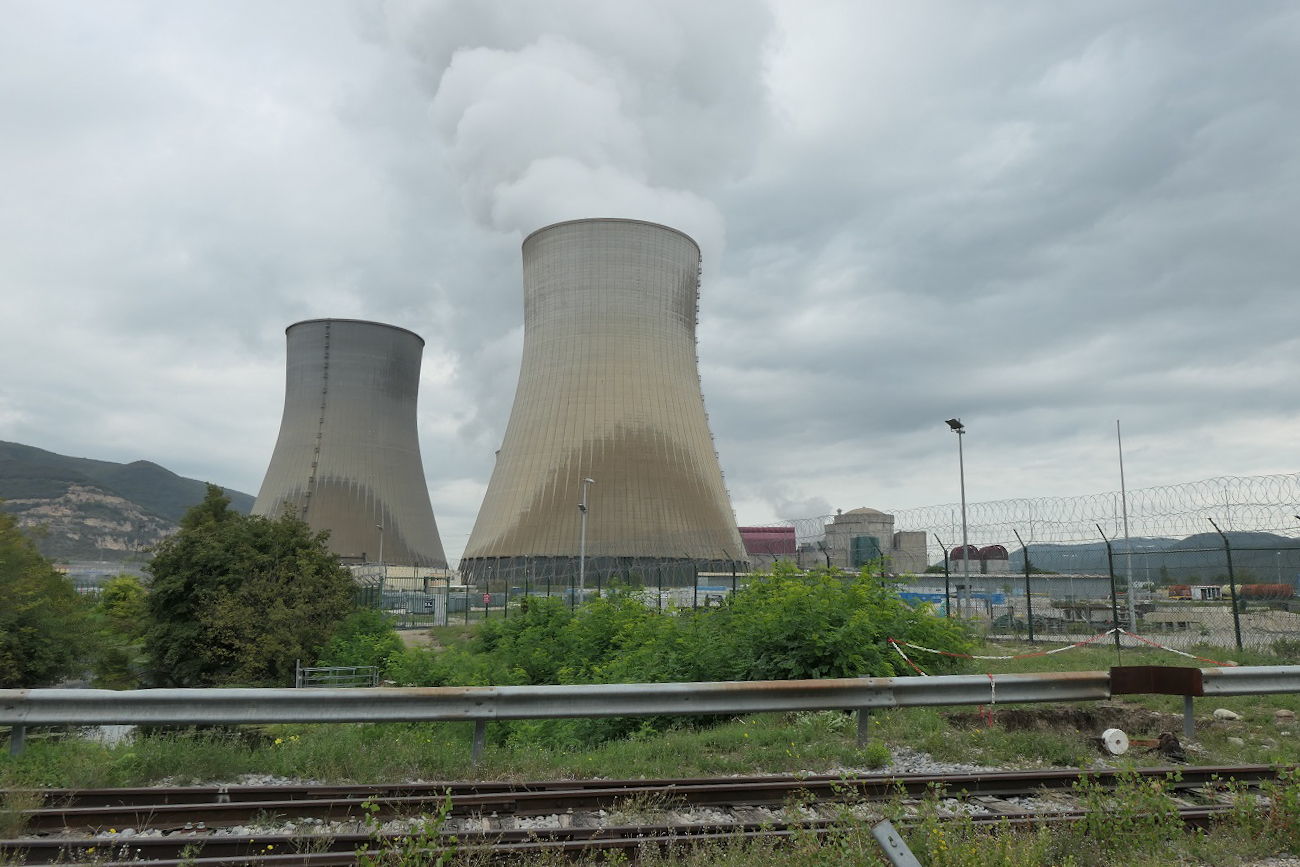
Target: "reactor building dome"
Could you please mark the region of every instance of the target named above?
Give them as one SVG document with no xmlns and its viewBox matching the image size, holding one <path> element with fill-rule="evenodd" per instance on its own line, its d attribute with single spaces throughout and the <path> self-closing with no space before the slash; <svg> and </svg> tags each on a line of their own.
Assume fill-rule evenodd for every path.
<svg viewBox="0 0 1300 867">
<path fill-rule="evenodd" d="M 746 560 L 706 416 L 695 351 L 701 252 L 691 237 L 666 226 L 624 219 L 587 219 L 548 225 L 523 241 L 524 341 L 520 376 L 503 443 L 459 569 L 472 580 L 517 575 L 519 567 L 568 573 L 597 568 L 638 568 L 674 561 L 702 570 L 731 570 Z"/>
<path fill-rule="evenodd" d="M 273 454 L 252 513 L 275 518 L 289 508 L 317 531 L 329 530 L 329 548 L 345 560 L 443 568 L 447 565 L 426 486 L 417 433 L 417 398 L 424 340 L 409 330 L 385 324 L 347 319 L 316 319 L 295 323 L 287 328 L 287 372 L 284 414 Z"/>
</svg>

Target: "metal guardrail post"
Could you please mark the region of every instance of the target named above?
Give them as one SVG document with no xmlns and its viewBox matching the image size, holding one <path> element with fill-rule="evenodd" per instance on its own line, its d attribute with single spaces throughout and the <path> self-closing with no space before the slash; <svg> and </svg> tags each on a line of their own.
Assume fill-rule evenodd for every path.
<svg viewBox="0 0 1300 867">
<path fill-rule="evenodd" d="M 1194 739 L 1194 731 L 1195 727 L 1193 713 L 1193 696 L 1189 694 L 1184 696 L 1184 703 L 1183 724 L 1185 739 L 1190 742 Z"/>
<path fill-rule="evenodd" d="M 923 867 L 889 820 L 886 819 L 873 826 L 871 830 L 872 836 L 880 846 L 886 858 L 893 867 Z"/>
<path fill-rule="evenodd" d="M 857 710 L 857 729 L 856 744 L 860 747 L 865 745 L 869 737 L 869 732 L 870 712 L 869 708 L 864 707 Z"/>
<path fill-rule="evenodd" d="M 25 725 L 17 724 L 11 728 L 9 751 L 11 756 L 18 756 L 22 754 L 25 743 Z"/>
<path fill-rule="evenodd" d="M 472 749 L 472 765 L 477 766 L 482 754 L 484 748 L 486 736 L 486 719 L 480 719 L 475 721 Z"/>
</svg>

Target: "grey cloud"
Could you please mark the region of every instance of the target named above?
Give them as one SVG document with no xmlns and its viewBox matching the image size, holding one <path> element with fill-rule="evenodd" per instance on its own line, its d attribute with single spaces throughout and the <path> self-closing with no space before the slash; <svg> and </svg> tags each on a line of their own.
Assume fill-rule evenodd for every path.
<svg viewBox="0 0 1300 867">
<path fill-rule="evenodd" d="M 955 445 L 940 420 L 959 414 L 969 422 L 972 495 L 985 499 L 1113 488 L 1113 420 L 1131 422 L 1135 477 L 1153 483 L 1294 467 L 1288 433 L 1299 419 L 1295 240 L 1300 13 L 1288 3 L 809 3 L 390 2 L 98 3 L 69 16 L 44 3 L 11 3 L 0 12 L 0 189 L 0 289 L 5 300 L 0 365 L 22 373 L 0 384 L 0 437 L 96 458 L 153 460 L 247 490 L 260 482 L 280 418 L 284 326 L 315 315 L 366 318 L 408 327 L 428 340 L 420 402 L 426 468 L 444 532 L 467 534 L 514 396 L 522 321 L 519 246 L 524 234 L 553 220 L 601 215 L 658 219 L 696 235 L 705 250 L 699 345 L 705 401 L 741 522 L 861 505 L 899 507 L 955 500 Z"/>
</svg>

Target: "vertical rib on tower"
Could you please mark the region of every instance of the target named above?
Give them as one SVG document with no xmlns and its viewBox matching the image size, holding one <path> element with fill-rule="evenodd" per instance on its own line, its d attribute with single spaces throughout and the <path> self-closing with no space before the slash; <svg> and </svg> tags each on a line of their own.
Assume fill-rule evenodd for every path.
<svg viewBox="0 0 1300 867">
<path fill-rule="evenodd" d="M 317 319 L 288 326 L 286 396 L 280 434 L 252 513 L 275 518 L 289 506 L 316 531 L 330 530 L 329 548 L 342 557 L 379 561 L 381 526 L 383 560 L 390 564 L 443 567 L 447 565 L 430 502 L 419 449 L 416 413 L 423 338 L 405 329 L 379 323 L 342 319 Z"/>
<path fill-rule="evenodd" d="M 521 372 L 513 409 L 486 495 L 461 563 L 462 573 L 474 574 L 493 560 L 577 559 L 579 552 L 583 478 L 595 480 L 589 489 L 585 556 L 643 563 L 682 559 L 714 564 L 744 561 L 744 554 L 708 426 L 699 379 L 695 336 L 700 266 L 699 248 L 689 236 L 665 226 L 628 220 L 594 219 L 555 224 L 532 233 L 523 243 L 525 327 Z"/>
</svg>

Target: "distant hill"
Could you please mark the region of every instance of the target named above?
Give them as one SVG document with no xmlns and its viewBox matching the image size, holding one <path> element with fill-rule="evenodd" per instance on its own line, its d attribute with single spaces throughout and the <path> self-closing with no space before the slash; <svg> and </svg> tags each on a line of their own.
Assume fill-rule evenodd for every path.
<svg viewBox="0 0 1300 867">
<path fill-rule="evenodd" d="M 1173 581 L 1223 583 L 1227 581 L 1226 557 L 1221 536 L 1214 532 L 1194 534 L 1183 539 L 1163 538 L 1132 538 L 1132 564 L 1136 581 L 1161 578 Z M 1295 582 L 1297 578 L 1296 562 L 1300 559 L 1300 544 L 1296 539 L 1267 532 L 1227 531 L 1236 577 L 1243 582 Z M 1074 544 L 1030 543 L 1030 560 L 1033 567 L 1059 573 L 1107 574 L 1108 567 L 1105 543 L 1100 541 Z M 1128 568 L 1125 539 L 1112 540 L 1116 575 L 1124 575 Z M 1017 548 L 1009 553 L 1009 568 L 1013 572 L 1024 570 L 1023 552 Z"/>
<path fill-rule="evenodd" d="M 65 456 L 29 446 L 0 440 L 0 509 L 15 514 L 21 527 L 34 533 L 44 555 L 61 560 L 133 560 L 174 530 L 187 509 L 201 501 L 206 493 L 206 482 L 181 477 L 149 460 L 126 464 Z M 254 496 L 226 488 L 232 508 L 246 514 L 252 510 Z"/>
</svg>

